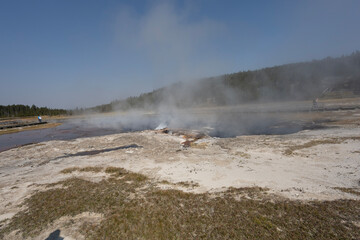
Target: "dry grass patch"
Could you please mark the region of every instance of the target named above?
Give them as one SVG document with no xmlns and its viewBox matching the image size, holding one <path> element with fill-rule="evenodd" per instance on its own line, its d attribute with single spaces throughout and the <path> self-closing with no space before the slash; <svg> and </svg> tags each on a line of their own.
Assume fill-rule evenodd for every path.
<svg viewBox="0 0 360 240">
<path fill-rule="evenodd" d="M 236 155 L 237 155 L 243 158 L 249 159 L 251 156 L 250 154 L 244 152 L 238 151 L 237 150 Z"/>
<path fill-rule="evenodd" d="M 333 123 L 333 124 L 340 125 L 349 125 L 353 124 L 356 125 L 360 125 L 360 123 L 359 118 L 352 118 L 350 119 L 344 119 L 338 120 L 334 122 Z"/>
<path fill-rule="evenodd" d="M 112 167 L 108 167 L 105 169 L 105 173 L 107 173 L 111 175 L 113 177 L 120 177 L 128 173 L 128 171 L 122 168 Z"/>
<path fill-rule="evenodd" d="M 202 143 L 190 142 L 190 147 L 200 149 L 206 149 L 207 145 L 207 143 L 203 142 Z"/>
<path fill-rule="evenodd" d="M 103 169 L 103 167 L 93 166 L 90 166 L 82 168 L 78 167 L 73 167 L 64 169 L 61 171 L 59 172 L 65 174 L 69 174 L 75 171 L 82 172 L 90 172 L 97 173 L 102 171 Z"/>
<path fill-rule="evenodd" d="M 135 173 L 129 172 L 131 173 L 129 173 L 124 176 L 124 180 L 128 181 L 143 182 L 149 180 L 147 179 L 149 178 L 144 175 L 143 174 Z"/>
<path fill-rule="evenodd" d="M 274 195 L 270 196 L 266 196 L 269 189 L 268 188 L 254 187 L 247 187 L 237 188 L 231 187 L 221 194 L 229 197 L 233 197 L 238 200 L 240 199 L 244 200 L 245 199 L 256 199 L 260 200 L 265 199 L 269 200 L 270 199 L 280 199 L 280 198 Z"/>
<path fill-rule="evenodd" d="M 360 140 L 360 137 L 353 136 L 355 137 L 348 137 L 332 138 L 320 140 L 313 140 L 309 142 L 299 145 L 297 145 L 289 146 L 284 152 L 285 155 L 292 155 L 294 152 L 295 151 L 299 150 L 316 146 L 326 144 L 339 144 L 347 140 L 352 140 L 357 141 L 355 140 Z"/>
<path fill-rule="evenodd" d="M 167 180 L 162 180 L 158 183 L 162 184 L 166 184 L 171 185 L 172 183 Z"/>
<path fill-rule="evenodd" d="M 343 192 L 348 193 L 355 195 L 360 196 L 360 189 L 358 188 L 348 188 L 340 187 L 336 187 L 333 189 L 339 190 Z"/>
<path fill-rule="evenodd" d="M 290 146 L 284 151 L 285 155 L 290 155 L 294 153 L 292 152 L 299 150 L 312 147 L 319 145 L 328 144 L 338 144 L 342 142 L 342 140 L 337 138 L 332 138 L 334 139 L 317 140 L 313 140 L 311 141 L 300 145 Z"/>
<path fill-rule="evenodd" d="M 72 168 L 67 168 L 60 171 L 60 173 L 67 174 L 69 174 L 75 171 L 79 171 L 80 168 L 78 167 L 70 167 Z"/>
<path fill-rule="evenodd" d="M 105 169 L 105 173 L 107 173 L 111 175 L 111 177 L 116 177 L 114 178 L 123 177 L 124 182 L 125 181 L 131 181 L 140 182 L 148 180 L 148 179 L 149 178 L 142 174 L 131 172 L 128 171 L 123 168 L 112 167 L 108 167 Z"/>
<path fill-rule="evenodd" d="M 192 181 L 190 182 L 186 181 L 186 182 L 184 181 L 180 181 L 182 182 L 177 182 L 176 185 L 182 186 L 188 188 L 192 188 L 201 186 L 197 183 Z"/>
<path fill-rule="evenodd" d="M 263 188 L 245 188 L 241 189 L 231 188 L 226 192 L 197 194 L 184 192 L 176 190 L 160 190 L 145 177 L 127 171 L 121 168 L 110 168 L 104 170 L 114 176 L 96 183 L 76 178 L 71 178 L 57 183 L 63 188 L 49 189 L 35 193 L 24 201 L 23 205 L 25 209 L 19 212 L 7 223 L 0 229 L 0 238 L 5 238 L 7 233 L 19 229 L 19 238 L 33 238 L 59 219 L 64 216 L 74 216 L 86 212 L 97 213 L 103 215 L 103 220 L 98 224 L 81 223 L 79 231 L 88 239 L 360 239 L 359 227 L 354 224 L 360 221 L 360 201 L 350 200 L 342 200 L 322 202 L 305 202 L 271 199 L 263 194 Z M 237 197 L 245 195 L 256 195 L 258 200 Z M 142 189 L 141 193 L 135 189 Z"/>
<path fill-rule="evenodd" d="M 102 171 L 103 169 L 103 167 L 93 166 L 94 167 L 90 166 L 89 167 L 85 167 L 81 169 L 80 168 L 80 173 L 81 171 L 86 172 L 92 172 L 97 173 Z"/>
</svg>

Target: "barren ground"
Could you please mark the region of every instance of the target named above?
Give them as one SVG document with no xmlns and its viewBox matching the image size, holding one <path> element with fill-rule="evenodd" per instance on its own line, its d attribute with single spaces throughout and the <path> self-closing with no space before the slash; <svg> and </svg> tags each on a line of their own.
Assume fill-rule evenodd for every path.
<svg viewBox="0 0 360 240">
<path fill-rule="evenodd" d="M 0 236 L 9 239 L 44 239 L 56 230 L 60 230 L 60 236 L 66 239 L 99 238 L 138 238 L 143 239 L 196 238 L 314 238 L 318 239 L 341 238 L 360 238 L 360 110 L 355 110 L 315 113 L 310 117 L 331 119 L 322 125 L 327 128 L 315 130 L 308 130 L 286 135 L 265 135 L 241 136 L 234 138 L 214 138 L 207 136 L 194 141 L 184 132 L 167 132 L 151 130 L 64 141 L 51 141 L 16 148 L 0 153 Z M 72 195 L 66 198 L 66 189 L 73 189 L 75 193 L 82 191 L 81 186 L 89 190 L 100 188 L 112 204 L 92 202 L 96 195 L 83 202 L 84 196 Z M 226 225 L 220 226 L 217 221 L 229 221 L 228 225 L 243 221 L 253 230 L 246 232 L 240 223 L 231 227 L 239 232 L 230 233 Z M 308 209 L 318 205 L 324 215 L 314 215 L 315 220 L 309 220 L 309 224 L 321 224 L 317 226 L 309 226 L 304 223 L 314 210 Z M 290 226 L 280 220 L 289 214 L 297 206 L 301 206 L 290 218 L 299 220 Z M 254 208 L 237 204 L 248 203 L 271 206 L 271 211 L 262 213 L 260 205 Z M 210 206 L 221 209 L 217 204 L 226 209 L 221 213 L 200 211 Z M 149 213 L 148 208 L 156 209 L 157 203 L 163 208 L 169 207 L 170 211 Z M 69 206 L 76 203 L 74 209 L 62 212 L 56 206 L 64 204 Z M 174 204 L 189 204 L 188 209 L 173 209 Z M 345 202 L 344 213 L 327 206 L 339 206 Z M 169 215 L 159 223 L 161 216 L 167 213 L 177 215 L 173 220 Z M 114 200 L 121 191 L 124 202 L 118 203 Z M 175 219 L 190 219 L 188 226 L 186 221 L 177 224 Z M 123 188 L 109 192 L 113 187 L 112 182 Z M 114 203 L 128 208 L 113 210 Z M 114 221 L 113 229 L 109 226 L 104 227 L 105 222 Z M 190 140 L 189 148 L 183 145 L 185 140 Z M 167 225 L 178 226 L 169 232 Z M 277 204 L 289 204 L 285 210 Z M 165 192 L 167 200 L 161 205 L 163 201 L 152 199 L 164 199 Z M 207 216 L 202 224 L 199 216 Z M 193 198 L 195 203 L 185 202 Z M 309 119 L 308 112 L 302 116 Z M 188 199 L 183 203 L 178 199 Z M 151 207 L 141 208 L 151 203 Z M 300 235 L 292 235 L 295 230 Z M 336 221 L 331 224 L 330 217 Z M 121 234 L 111 235 L 113 231 Z M 139 220 L 134 212 L 139 213 Z M 238 208 L 244 212 L 237 213 Z M 335 216 L 326 215 L 339 213 Z"/>
</svg>

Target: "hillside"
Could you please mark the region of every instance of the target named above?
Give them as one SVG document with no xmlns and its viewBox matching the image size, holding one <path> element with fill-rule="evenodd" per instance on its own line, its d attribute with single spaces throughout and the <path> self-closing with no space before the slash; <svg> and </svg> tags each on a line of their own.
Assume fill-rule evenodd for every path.
<svg viewBox="0 0 360 240">
<path fill-rule="evenodd" d="M 192 82 L 181 82 L 147 93 L 142 94 L 137 97 L 130 97 L 124 100 L 117 100 L 107 104 L 97 106 L 90 109 L 102 112 L 106 112 L 114 110 L 125 110 L 135 108 L 155 108 L 162 104 L 171 104 L 181 108 L 212 105 L 215 106 L 230 105 L 248 102 L 267 101 L 294 100 L 308 100 L 321 97 L 349 97 L 360 94 L 360 52 L 356 50 L 353 54 L 336 58 L 328 57 L 321 60 L 315 60 L 307 62 L 295 63 L 265 68 L 253 71 L 244 71 L 200 80 Z"/>
</svg>

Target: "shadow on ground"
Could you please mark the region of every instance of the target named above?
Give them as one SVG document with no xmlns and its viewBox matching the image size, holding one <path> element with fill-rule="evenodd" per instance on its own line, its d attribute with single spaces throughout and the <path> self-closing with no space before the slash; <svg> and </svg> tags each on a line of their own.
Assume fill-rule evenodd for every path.
<svg viewBox="0 0 360 240">
<path fill-rule="evenodd" d="M 85 156 L 94 155 L 106 152 L 114 151 L 119 150 L 133 148 L 141 148 L 143 147 L 136 144 L 129 144 L 131 145 L 127 145 L 113 148 L 109 148 L 98 150 L 84 151 L 73 154 L 67 154 L 64 156 L 58 157 L 53 160 L 56 160 L 64 158 L 79 156 Z"/>
<path fill-rule="evenodd" d="M 58 229 L 56 230 L 49 235 L 45 240 L 63 240 L 64 238 L 60 236 L 60 232 L 62 232 Z"/>
</svg>

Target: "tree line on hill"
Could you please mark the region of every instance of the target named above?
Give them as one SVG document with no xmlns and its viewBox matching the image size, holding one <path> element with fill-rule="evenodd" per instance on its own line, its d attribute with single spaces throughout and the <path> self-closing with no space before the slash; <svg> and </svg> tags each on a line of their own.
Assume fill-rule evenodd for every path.
<svg viewBox="0 0 360 240">
<path fill-rule="evenodd" d="M 264 101 L 299 100 L 309 100 L 317 98 L 327 91 L 346 91 L 350 94 L 360 94 L 360 52 L 356 51 L 350 55 L 336 58 L 328 57 L 324 59 L 265 68 L 253 71 L 245 71 L 189 82 L 181 82 L 134 97 L 130 97 L 123 100 L 117 100 L 110 103 L 97 106 L 86 110 L 101 112 L 108 112 L 116 110 L 141 109 L 149 109 L 156 108 L 165 103 L 181 108 L 212 105 L 215 106 L 230 105 L 249 102 Z"/>
<path fill-rule="evenodd" d="M 38 116 L 39 115 L 47 115 L 51 116 L 56 115 L 64 115 L 68 114 L 68 111 L 63 109 L 53 109 L 45 107 L 38 107 L 34 105 L 30 106 L 26 105 L 11 105 L 3 106 L 5 105 L 0 105 L 0 118 L 15 117 Z"/>
<path fill-rule="evenodd" d="M 245 71 L 209 78 L 202 79 L 190 82 L 180 82 L 146 93 L 120 100 L 116 100 L 110 103 L 84 109 L 85 108 L 69 110 L 41 107 L 22 105 L 12 105 L 4 106 L 0 105 L 0 117 L 19 117 L 41 115 L 64 115 L 62 114 L 75 115 L 90 112 L 109 112 L 118 110 L 141 109 L 155 109 L 162 105 L 166 105 L 180 108 L 210 106 L 220 106 L 262 101 L 301 100 L 311 100 L 322 96 L 324 92 L 339 91 L 344 91 L 349 95 L 353 94 L 360 95 L 360 52 L 356 51 L 350 55 L 336 58 L 328 57 L 324 59 L 305 62 L 288 64 L 260 69 L 252 71 Z"/>
</svg>

